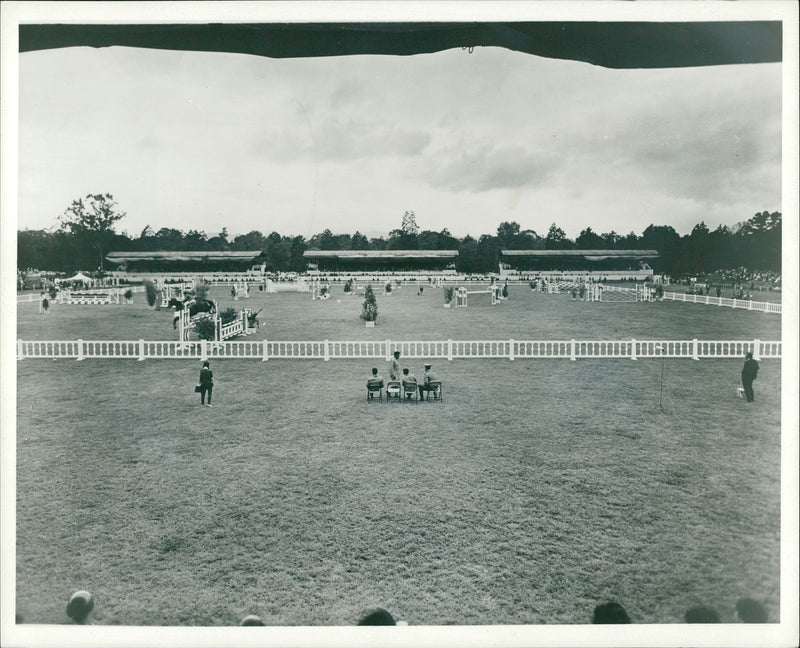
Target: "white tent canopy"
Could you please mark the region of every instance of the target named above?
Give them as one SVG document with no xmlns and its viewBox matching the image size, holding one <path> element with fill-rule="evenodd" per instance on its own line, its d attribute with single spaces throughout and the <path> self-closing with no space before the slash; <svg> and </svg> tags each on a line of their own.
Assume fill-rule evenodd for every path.
<svg viewBox="0 0 800 648">
<path fill-rule="evenodd" d="M 77 282 L 79 281 L 84 283 L 84 284 L 93 282 L 93 279 L 79 271 L 76 275 L 62 280 L 68 282 Z"/>
</svg>

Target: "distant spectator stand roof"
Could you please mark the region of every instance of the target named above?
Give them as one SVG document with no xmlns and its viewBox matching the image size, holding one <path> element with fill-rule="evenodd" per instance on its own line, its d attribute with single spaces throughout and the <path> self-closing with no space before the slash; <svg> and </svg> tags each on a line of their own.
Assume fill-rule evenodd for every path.
<svg viewBox="0 0 800 648">
<path fill-rule="evenodd" d="M 458 256 L 458 250 L 308 250 L 304 252 L 304 257 L 308 259 L 318 259 L 322 258 L 329 259 L 356 260 L 372 260 L 383 259 L 392 260 L 415 259 L 452 259 Z"/>
<path fill-rule="evenodd" d="M 193 262 L 249 261 L 261 255 L 260 249 L 253 251 L 194 251 L 190 252 L 180 251 L 120 252 L 111 252 L 105 257 L 109 262 L 118 263 L 142 262 L 147 261 Z"/>
<path fill-rule="evenodd" d="M 658 251 L 649 249 L 635 250 L 614 250 L 592 249 L 583 250 L 575 249 L 568 250 L 502 250 L 501 253 L 505 257 L 581 257 L 595 261 L 618 258 L 631 259 L 640 259 L 657 258 L 660 256 Z"/>
</svg>

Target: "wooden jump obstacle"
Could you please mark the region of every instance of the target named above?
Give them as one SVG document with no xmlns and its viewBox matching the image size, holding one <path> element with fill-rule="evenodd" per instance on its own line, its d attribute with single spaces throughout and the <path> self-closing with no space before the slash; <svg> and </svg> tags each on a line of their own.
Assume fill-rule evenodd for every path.
<svg viewBox="0 0 800 648">
<path fill-rule="evenodd" d="M 118 290 L 113 290 L 105 292 L 77 292 L 64 289 L 60 291 L 57 296 L 57 302 L 60 304 L 84 305 L 89 304 L 120 304 L 120 295 Z"/>
<path fill-rule="evenodd" d="M 226 324 L 222 324 L 221 318 L 217 314 L 215 318 L 215 341 L 219 342 L 238 335 L 248 335 L 253 332 L 255 332 L 255 328 L 249 326 L 249 317 L 251 314 L 251 309 L 242 309 L 236 319 Z"/>
<path fill-rule="evenodd" d="M 628 288 L 609 286 L 597 283 L 587 283 L 586 300 L 588 302 L 623 303 L 644 302 L 649 302 L 654 301 L 654 290 L 645 284 L 636 285 L 634 288 Z"/>
<path fill-rule="evenodd" d="M 237 283 L 232 286 L 232 296 L 234 301 L 238 301 L 240 299 L 249 299 L 249 285 L 246 281 L 241 283 Z"/>
<path fill-rule="evenodd" d="M 195 300 L 185 303 L 183 309 L 179 311 L 178 332 L 178 338 L 181 343 L 189 342 L 190 331 L 194 330 L 196 321 L 202 317 L 210 317 L 214 323 L 215 336 L 213 341 L 220 342 L 238 335 L 248 335 L 256 331 L 255 327 L 250 326 L 251 309 L 242 309 L 236 319 L 230 322 L 223 324 L 218 312 L 211 316 L 205 313 L 199 314 L 192 318 L 190 314 L 189 306 L 193 304 Z"/>
<path fill-rule="evenodd" d="M 330 284 L 323 284 L 318 278 L 311 281 L 310 287 L 312 300 L 325 300 L 330 299 L 331 294 L 330 291 Z"/>
<path fill-rule="evenodd" d="M 465 308 L 468 307 L 468 296 L 472 294 L 490 294 L 491 298 L 491 305 L 496 305 L 498 301 L 497 297 L 498 289 L 496 286 L 489 289 L 469 291 L 464 287 L 460 287 L 456 292 L 455 296 L 456 300 L 455 307 L 457 308 L 461 307 Z"/>
<path fill-rule="evenodd" d="M 286 282 L 276 282 L 270 279 L 267 279 L 264 288 L 266 293 L 272 294 L 280 292 L 310 292 L 310 286 L 305 280 Z"/>
<path fill-rule="evenodd" d="M 161 292 L 161 307 L 165 308 L 169 307 L 169 303 L 171 299 L 176 299 L 179 301 L 183 301 L 186 297 L 185 293 L 194 291 L 195 287 L 195 280 L 188 280 L 177 283 L 163 283 L 160 288 Z"/>
</svg>

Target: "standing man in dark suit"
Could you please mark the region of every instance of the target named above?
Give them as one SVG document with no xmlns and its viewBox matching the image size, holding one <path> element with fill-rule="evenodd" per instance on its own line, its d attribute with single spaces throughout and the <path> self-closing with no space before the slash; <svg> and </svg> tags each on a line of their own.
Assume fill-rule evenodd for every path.
<svg viewBox="0 0 800 648">
<path fill-rule="evenodd" d="M 213 373 L 210 369 L 210 365 L 209 361 L 204 361 L 200 374 L 200 383 L 201 405 L 205 404 L 206 394 L 208 399 L 207 406 L 212 407 L 211 401 L 214 383 L 213 382 Z"/>
<path fill-rule="evenodd" d="M 753 358 L 752 352 L 747 352 L 745 358 L 745 362 L 741 372 L 741 378 L 747 402 L 753 402 L 754 400 L 753 382 L 757 377 L 759 366 L 757 362 Z"/>
</svg>

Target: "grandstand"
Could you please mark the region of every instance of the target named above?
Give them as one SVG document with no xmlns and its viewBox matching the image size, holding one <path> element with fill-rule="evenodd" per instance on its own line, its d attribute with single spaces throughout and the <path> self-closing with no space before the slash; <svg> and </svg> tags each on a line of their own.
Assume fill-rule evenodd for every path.
<svg viewBox="0 0 800 648">
<path fill-rule="evenodd" d="M 147 272 L 205 272 L 226 271 L 241 272 L 248 271 L 262 255 L 261 250 L 249 251 L 150 251 L 144 252 L 114 251 L 107 254 L 106 259 L 116 271 L 121 273 L 130 272 L 138 273 Z"/>
<path fill-rule="evenodd" d="M 503 249 L 501 253 L 501 263 L 500 267 L 502 275 L 514 275 L 522 272 L 530 274 L 540 274 L 557 273 L 567 275 L 585 275 L 600 274 L 607 279 L 636 279 L 643 280 L 654 275 L 649 263 L 659 259 L 659 253 L 653 249 L 631 250 L 517 250 Z"/>
<path fill-rule="evenodd" d="M 385 271 L 439 271 L 453 268 L 458 254 L 458 250 L 308 250 L 304 252 L 304 257 L 310 265 L 314 265 L 321 271 L 358 272 Z"/>
</svg>

